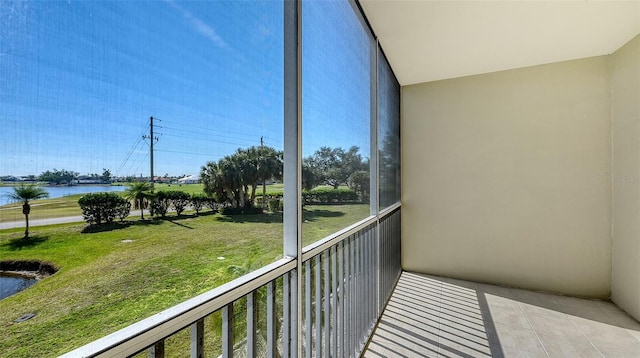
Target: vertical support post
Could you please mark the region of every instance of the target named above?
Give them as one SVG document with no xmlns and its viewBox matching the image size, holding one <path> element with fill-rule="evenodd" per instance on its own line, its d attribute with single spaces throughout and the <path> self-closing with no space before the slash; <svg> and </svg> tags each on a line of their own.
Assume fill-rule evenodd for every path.
<svg viewBox="0 0 640 358">
<path fill-rule="evenodd" d="M 196 322 L 192 324 L 190 329 L 191 331 L 191 358 L 204 358 L 204 319 L 201 319 Z"/>
<path fill-rule="evenodd" d="M 222 356 L 225 358 L 232 358 L 234 349 L 234 307 L 233 302 L 222 308 Z"/>
<path fill-rule="evenodd" d="M 377 84 L 378 78 L 377 53 L 378 53 L 377 44 L 377 39 L 372 39 L 370 42 L 370 128 L 370 215 L 377 215 L 379 211 L 379 161 L 378 138 L 378 88 Z"/>
<path fill-rule="evenodd" d="M 247 342 L 247 357 L 253 357 L 257 356 L 256 344 L 257 342 L 257 305 L 255 301 L 256 297 L 256 291 L 252 291 L 246 296 L 247 302 L 247 322 L 246 326 Z"/>
<path fill-rule="evenodd" d="M 302 314 L 302 250 L 302 205 L 301 201 L 302 183 L 302 59 L 301 39 L 302 29 L 301 0 L 284 0 L 284 7 L 284 172 L 284 254 L 297 260 L 296 269 L 292 272 L 290 304 L 291 311 L 290 320 L 284 322 L 291 325 L 291 334 L 289 342 L 285 341 L 285 348 L 290 342 L 291 350 L 287 356 L 295 357 L 302 356 L 302 346 L 301 342 L 302 328 L 298 321 Z"/>
</svg>

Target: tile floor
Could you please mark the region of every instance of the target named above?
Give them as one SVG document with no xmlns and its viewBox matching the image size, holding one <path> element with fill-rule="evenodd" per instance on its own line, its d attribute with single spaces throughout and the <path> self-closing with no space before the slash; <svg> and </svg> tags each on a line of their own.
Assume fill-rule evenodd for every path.
<svg viewBox="0 0 640 358">
<path fill-rule="evenodd" d="M 610 302 L 569 297 L 405 272 L 403 273 L 364 355 L 366 357 L 610 357 L 618 358 L 640 357 L 640 324 Z"/>
</svg>

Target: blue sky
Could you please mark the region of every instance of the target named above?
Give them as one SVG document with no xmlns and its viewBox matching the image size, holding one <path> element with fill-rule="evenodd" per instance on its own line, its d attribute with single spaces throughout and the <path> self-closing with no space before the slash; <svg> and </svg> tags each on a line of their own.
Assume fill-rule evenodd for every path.
<svg viewBox="0 0 640 358">
<path fill-rule="evenodd" d="M 0 176 L 36 174 L 53 168 L 100 174 L 107 167 L 116 175 L 149 175 L 149 146 L 141 137 L 148 132 L 149 116 L 157 117 L 155 164 L 156 175 L 196 174 L 204 163 L 231 153 L 240 147 L 259 145 L 262 136 L 265 144 L 282 150 L 283 136 L 283 96 L 282 3 L 275 1 L 176 2 L 170 1 L 118 1 L 24 2 L 2 1 L 0 7 Z M 369 39 L 351 13 L 350 5 L 342 1 L 314 1 L 304 4 L 303 91 L 303 152 L 306 157 L 321 146 L 341 147 L 360 146 L 362 155 L 369 156 L 369 112 L 368 53 L 363 46 Z"/>
</svg>

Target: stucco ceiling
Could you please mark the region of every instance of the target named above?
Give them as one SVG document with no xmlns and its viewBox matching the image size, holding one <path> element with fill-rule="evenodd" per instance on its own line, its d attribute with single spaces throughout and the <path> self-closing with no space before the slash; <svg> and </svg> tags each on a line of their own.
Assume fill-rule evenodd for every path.
<svg viewBox="0 0 640 358">
<path fill-rule="evenodd" d="M 406 85 L 582 58 L 610 54 L 640 33 L 640 0 L 623 1 L 440 1 L 360 0 L 361 5 L 389 60 L 401 84 Z"/>
</svg>

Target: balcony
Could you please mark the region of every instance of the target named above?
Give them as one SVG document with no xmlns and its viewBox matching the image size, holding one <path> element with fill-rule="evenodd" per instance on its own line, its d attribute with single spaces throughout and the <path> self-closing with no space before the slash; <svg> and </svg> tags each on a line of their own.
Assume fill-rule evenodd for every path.
<svg viewBox="0 0 640 358">
<path fill-rule="evenodd" d="M 285 1 L 282 37 L 282 88 L 285 171 L 284 203 L 300 203 L 302 143 L 335 136 L 336 127 L 321 125 L 302 131 L 304 111 L 324 90 L 305 92 L 302 68 L 314 68 L 314 58 L 333 66 L 336 58 L 302 55 L 303 25 L 326 16 L 304 17 L 303 4 L 342 4 L 344 12 L 331 21 L 310 27 L 323 40 L 327 28 L 340 29 L 346 17 L 362 31 L 356 51 L 365 55 L 359 63 L 346 57 L 340 71 L 317 76 L 341 80 L 344 74 L 363 72 L 360 86 L 347 88 L 335 81 L 345 93 L 362 95 L 365 101 L 344 101 L 366 114 L 337 116 L 342 125 L 358 118 L 364 123 L 350 133 L 369 144 L 371 216 L 306 247 L 301 247 L 301 207 L 285 206 L 284 221 L 285 258 L 68 353 L 62 357 L 163 357 L 176 350 L 185 356 L 349 357 L 353 356 L 464 357 L 561 356 L 640 357 L 640 324 L 615 305 L 640 318 L 639 195 L 640 151 L 636 148 L 640 122 L 638 83 L 640 68 L 637 5 L 572 2 L 557 9 L 538 4 L 485 4 L 473 27 L 461 13 L 479 14 L 476 2 L 319 2 Z M 384 163 L 396 190 L 385 205 L 402 201 L 379 212 Z M 628 21 L 637 24 L 618 31 L 619 36 L 592 50 L 589 41 Z M 492 50 L 475 45 L 502 43 L 502 33 L 514 42 Z M 316 106 L 325 109 L 342 100 L 342 91 L 335 96 Z M 557 44 L 550 37 L 562 38 L 571 26 L 578 30 Z M 342 56 L 354 47 L 347 43 L 334 52 Z M 563 13 L 550 25 L 536 20 Z M 531 18 L 546 28 L 528 31 Z M 445 46 L 420 49 L 421 42 Z M 486 34 L 486 23 L 501 25 Z M 235 20 L 245 23 L 244 9 Z M 428 26 L 411 32 L 416 23 Z M 400 196 L 400 158 L 403 192 Z M 337 31 L 336 40 L 348 37 Z M 440 30 L 463 29 L 462 33 Z M 248 77 L 240 86 L 256 79 Z M 190 12 L 180 11 L 189 20 Z"/>
<path fill-rule="evenodd" d="M 212 345 L 221 347 L 223 357 L 244 356 L 357 356 L 363 349 L 400 274 L 400 206 L 396 205 L 375 216 L 370 217 L 304 249 L 300 259 L 286 258 L 251 273 L 66 354 L 62 357 L 120 357 L 147 354 L 151 357 L 165 357 L 166 342 L 187 347 L 192 357 L 203 357 Z M 220 341 L 208 342 L 205 322 L 210 319 L 221 319 Z M 185 337 L 184 330 L 188 330 L 189 344 L 172 340 L 176 334 Z"/>
<path fill-rule="evenodd" d="M 400 206 L 394 206 L 377 217 L 371 217 L 305 249 L 301 260 L 286 258 L 71 352 L 62 357 L 111 357 L 137 356 L 164 357 L 166 344 L 185 346 L 184 354 L 199 357 L 207 356 L 210 347 L 220 345 L 224 357 L 265 356 L 346 357 L 363 355 L 367 357 L 514 357 L 518 356 L 545 357 L 634 357 L 640 355 L 640 324 L 609 301 L 578 298 L 400 271 Z M 220 341 L 208 341 L 205 321 L 216 315 L 223 321 Z"/>
<path fill-rule="evenodd" d="M 636 357 L 640 355 L 640 323 L 608 301 L 584 299 L 419 274 L 403 272 L 363 356 L 370 357 L 605 357 Z"/>
</svg>

